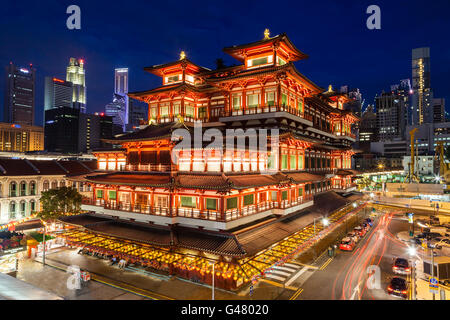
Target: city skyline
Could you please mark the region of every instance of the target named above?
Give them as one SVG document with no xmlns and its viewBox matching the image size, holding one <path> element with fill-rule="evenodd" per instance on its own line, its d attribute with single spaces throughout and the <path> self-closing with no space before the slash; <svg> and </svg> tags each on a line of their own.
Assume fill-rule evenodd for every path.
<svg viewBox="0 0 450 320">
<path fill-rule="evenodd" d="M 430 46 L 432 54 L 431 69 L 432 85 L 435 96 L 450 99 L 445 87 L 445 79 L 449 76 L 448 45 L 440 35 L 430 31 L 448 28 L 449 22 L 445 20 L 444 9 L 433 13 L 433 22 L 410 23 L 416 15 L 431 14 L 430 9 L 420 7 L 418 1 L 409 2 L 408 8 L 382 1 L 380 5 L 382 12 L 382 29 L 370 31 L 364 25 L 368 16 L 365 12 L 367 4 L 356 4 L 339 6 L 329 1 L 320 24 L 308 16 L 308 11 L 315 10 L 316 4 L 303 4 L 302 11 L 294 10 L 299 17 L 297 26 L 289 19 L 260 19 L 250 27 L 246 25 L 244 17 L 233 17 L 233 24 L 226 15 L 232 11 L 232 5 L 220 4 L 214 9 L 206 9 L 199 5 L 185 9 L 194 10 L 192 19 L 175 24 L 164 31 L 153 32 L 161 22 L 158 16 L 149 23 L 139 12 L 131 11 L 136 17 L 121 24 L 121 30 L 105 26 L 109 15 L 115 10 L 115 6 L 99 9 L 102 5 L 83 2 L 79 4 L 83 14 L 81 30 L 67 30 L 64 21 L 67 17 L 63 4 L 49 8 L 30 4 L 26 10 L 15 4 L 7 4 L 5 9 L 9 14 L 4 23 L 15 25 L 14 17 L 19 10 L 22 15 L 41 13 L 43 17 L 61 14 L 61 25 L 58 31 L 58 19 L 40 23 L 40 34 L 47 32 L 52 28 L 56 28 L 48 41 L 37 35 L 29 44 L 34 50 L 26 52 L 19 51 L 21 41 L 35 31 L 21 27 L 14 31 L 14 38 L 5 33 L 0 34 L 0 38 L 11 43 L 10 52 L 0 54 L 0 64 L 5 65 L 11 61 L 18 65 L 26 65 L 31 62 L 37 68 L 36 91 L 36 124 L 42 125 L 44 97 L 44 76 L 54 76 L 62 78 L 69 56 L 84 58 L 88 91 L 87 112 L 102 112 L 106 103 L 110 102 L 113 86 L 114 69 L 124 66 L 131 70 L 129 82 L 130 90 L 134 91 L 157 85 L 157 77 L 148 77 L 136 61 L 145 61 L 149 66 L 155 61 L 168 62 L 176 58 L 181 50 L 185 51 L 189 59 L 204 67 L 214 68 L 215 58 L 224 58 L 226 64 L 236 63 L 220 53 L 221 48 L 250 40 L 263 35 L 264 28 L 269 28 L 273 36 L 293 29 L 293 39 L 305 53 L 312 57 L 308 63 L 298 62 L 297 66 L 306 76 L 316 79 L 319 85 L 325 88 L 331 83 L 336 89 L 341 85 L 347 85 L 351 88 L 359 88 L 366 99 L 366 104 L 371 103 L 377 93 L 399 80 L 411 77 L 411 49 Z M 376 45 L 388 34 L 393 37 L 401 33 L 402 37 L 396 40 L 396 49 L 388 52 Z M 269 17 L 271 11 L 260 9 L 252 10 L 251 16 Z M 158 4 L 147 7 L 155 13 L 169 10 L 166 5 Z M 354 17 L 336 24 L 332 18 L 339 13 Z M 349 43 L 358 43 L 357 46 L 344 45 L 339 39 L 343 36 L 348 37 Z M 199 20 L 203 13 L 209 13 L 215 21 Z M 326 42 L 316 41 L 316 36 L 323 34 L 328 38 Z M 399 14 L 403 11 L 408 11 L 408 17 L 399 16 L 394 19 L 389 18 Z M 203 37 L 214 39 L 213 43 L 202 41 Z M 340 48 L 330 54 L 328 46 Z M 174 8 L 176 16 L 182 14 L 182 10 Z M 55 50 L 45 50 L 47 44 Z M 403 33 L 406 25 L 409 33 Z M 441 5 L 448 7 L 448 2 Z"/>
</svg>

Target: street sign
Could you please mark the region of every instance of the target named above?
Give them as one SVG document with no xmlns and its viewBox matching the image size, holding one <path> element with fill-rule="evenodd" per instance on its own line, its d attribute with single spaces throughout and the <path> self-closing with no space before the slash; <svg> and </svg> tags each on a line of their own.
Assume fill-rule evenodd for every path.
<svg viewBox="0 0 450 320">
<path fill-rule="evenodd" d="M 434 277 L 430 277 L 429 280 L 429 289 L 430 293 L 438 294 L 439 288 L 439 286 L 438 279 Z"/>
</svg>

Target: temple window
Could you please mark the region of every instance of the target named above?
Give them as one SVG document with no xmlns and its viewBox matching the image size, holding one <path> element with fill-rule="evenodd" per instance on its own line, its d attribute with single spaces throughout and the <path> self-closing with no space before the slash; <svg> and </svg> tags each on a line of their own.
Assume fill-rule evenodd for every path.
<svg viewBox="0 0 450 320">
<path fill-rule="evenodd" d="M 262 57 L 251 59 L 250 58 L 247 62 L 247 67 L 250 68 L 262 66 L 273 63 L 273 56 L 271 55 L 269 56 Z"/>
<path fill-rule="evenodd" d="M 282 106 L 287 106 L 287 95 L 284 93 L 282 93 L 281 96 L 281 100 Z"/>
<path fill-rule="evenodd" d="M 298 111 L 301 113 L 303 113 L 303 102 L 302 98 L 299 98 L 298 102 L 298 106 L 296 107 L 298 107 Z"/>
<path fill-rule="evenodd" d="M 150 112 L 151 118 L 156 119 L 157 115 L 157 105 L 151 105 Z"/>
<path fill-rule="evenodd" d="M 282 191 L 281 196 L 281 200 L 287 200 L 288 198 L 288 191 Z"/>
<path fill-rule="evenodd" d="M 303 161 L 303 155 L 298 155 L 298 169 L 300 170 L 304 168 Z"/>
<path fill-rule="evenodd" d="M 185 115 L 187 116 L 194 117 L 194 108 L 192 104 L 188 103 L 187 103 L 185 107 Z"/>
<path fill-rule="evenodd" d="M 182 74 L 176 74 L 178 75 L 166 76 L 165 79 L 165 83 L 167 84 L 174 83 L 182 81 Z"/>
<path fill-rule="evenodd" d="M 206 198 L 206 209 L 209 210 L 217 210 L 217 199 L 211 198 Z"/>
<path fill-rule="evenodd" d="M 245 206 L 251 205 L 254 204 L 254 195 L 252 194 L 248 195 L 245 195 L 243 199 L 244 205 Z"/>
<path fill-rule="evenodd" d="M 96 198 L 99 199 L 103 198 L 103 190 L 99 189 L 97 189 L 96 192 Z"/>
<path fill-rule="evenodd" d="M 181 104 L 179 103 L 174 103 L 173 106 L 173 113 L 175 116 L 180 114 L 181 112 Z"/>
<path fill-rule="evenodd" d="M 198 117 L 204 119 L 202 118 L 206 118 L 207 114 L 207 112 L 205 111 L 207 111 L 206 107 L 200 107 L 198 110 Z"/>
<path fill-rule="evenodd" d="M 155 197 L 155 202 L 157 207 L 164 208 L 168 207 L 168 197 L 166 196 L 159 196 L 159 195 Z M 189 196 L 188 198 L 190 198 Z"/>
<path fill-rule="evenodd" d="M 266 102 L 267 106 L 274 106 L 275 104 L 275 99 L 276 95 L 275 91 L 270 91 L 272 92 L 266 92 Z"/>
<path fill-rule="evenodd" d="M 163 119 L 164 118 L 169 116 L 169 107 L 168 103 L 166 103 L 160 106 L 160 115 Z"/>
<path fill-rule="evenodd" d="M 296 168 L 296 156 L 294 155 L 290 155 L 290 168 L 291 170 L 295 170 Z"/>
<path fill-rule="evenodd" d="M 277 201 L 277 197 L 278 195 L 277 191 L 272 191 L 271 194 L 271 201 Z"/>
<path fill-rule="evenodd" d="M 185 76 L 186 82 L 188 82 L 194 84 L 194 77 L 191 75 L 187 75 Z"/>
<path fill-rule="evenodd" d="M 259 104 L 259 94 L 248 94 L 247 97 L 247 106 L 250 108 L 254 108 L 258 106 Z"/>
<path fill-rule="evenodd" d="M 111 191 L 111 189 L 108 193 L 108 199 L 111 200 L 116 200 L 116 191 Z"/>
<path fill-rule="evenodd" d="M 236 110 L 240 109 L 241 107 L 241 96 L 236 94 L 234 95 L 233 96 L 233 100 L 232 98 L 233 105 L 233 109 Z"/>
<path fill-rule="evenodd" d="M 303 196 L 303 190 L 304 189 L 300 188 L 298 190 L 298 195 L 299 197 Z"/>
<path fill-rule="evenodd" d="M 238 198 L 236 197 L 231 197 L 233 198 L 228 198 L 226 201 L 227 210 L 228 209 L 236 209 L 238 204 Z"/>
<path fill-rule="evenodd" d="M 286 64 L 286 61 L 279 57 L 277 57 L 277 64 L 281 66 Z"/>
<path fill-rule="evenodd" d="M 181 207 L 194 208 L 196 208 L 196 197 L 182 196 L 180 198 L 181 203 Z"/>
<path fill-rule="evenodd" d="M 285 154 L 281 156 L 281 169 L 283 170 L 287 170 L 288 166 L 288 161 L 287 154 Z"/>
</svg>

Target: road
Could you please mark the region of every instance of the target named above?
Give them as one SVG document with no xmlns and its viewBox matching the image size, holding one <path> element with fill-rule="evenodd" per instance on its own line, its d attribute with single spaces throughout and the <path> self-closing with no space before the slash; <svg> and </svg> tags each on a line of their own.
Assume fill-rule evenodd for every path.
<svg viewBox="0 0 450 320">
<path fill-rule="evenodd" d="M 393 258 L 398 257 L 407 257 L 407 244 L 399 240 L 395 236 L 398 232 L 408 230 L 409 225 L 402 214 L 395 215 L 396 211 L 392 211 L 377 218 L 372 228 L 359 243 L 352 252 L 338 252 L 335 258 L 331 259 L 324 258 L 322 263 L 319 267 L 308 279 L 305 283 L 301 284 L 301 291 L 298 295 L 299 290 L 290 298 L 294 300 L 315 300 L 319 299 L 328 300 L 381 300 L 400 299 L 387 295 L 386 289 L 393 275 L 392 270 Z M 369 265 L 374 270 L 378 270 L 375 275 L 379 274 L 379 286 L 371 289 L 366 285 Z"/>
</svg>

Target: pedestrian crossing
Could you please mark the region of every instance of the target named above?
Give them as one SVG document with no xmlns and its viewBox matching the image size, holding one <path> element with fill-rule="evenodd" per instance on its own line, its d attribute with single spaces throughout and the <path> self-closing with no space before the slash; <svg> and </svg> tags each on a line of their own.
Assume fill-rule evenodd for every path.
<svg viewBox="0 0 450 320">
<path fill-rule="evenodd" d="M 264 278 L 276 283 L 282 286 L 284 286 L 286 283 L 292 276 L 296 274 L 301 270 L 305 268 L 303 266 L 291 263 L 286 263 L 281 266 L 273 266 L 268 270 L 266 272 Z"/>
</svg>

